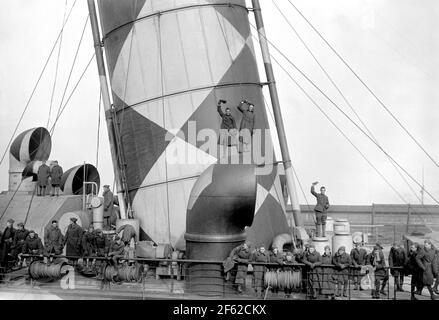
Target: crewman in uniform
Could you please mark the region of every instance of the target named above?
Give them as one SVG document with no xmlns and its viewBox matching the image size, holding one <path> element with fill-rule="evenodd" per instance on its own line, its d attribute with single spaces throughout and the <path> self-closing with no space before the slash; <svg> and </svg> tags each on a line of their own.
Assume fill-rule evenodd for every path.
<svg viewBox="0 0 439 320">
<path fill-rule="evenodd" d="M 104 219 L 109 230 L 111 227 L 110 218 L 112 217 L 113 213 L 114 200 L 114 196 L 112 192 L 110 190 L 110 186 L 108 185 L 104 185 L 104 190 L 102 195 L 104 198 Z"/>
<path fill-rule="evenodd" d="M 46 188 L 48 184 L 48 180 L 50 176 L 50 170 L 49 166 L 46 165 L 46 161 L 44 160 L 43 159 L 42 164 L 38 169 L 37 175 L 38 177 L 38 189 L 37 196 L 45 196 L 46 194 Z"/>
<path fill-rule="evenodd" d="M 52 220 L 52 222 L 50 226 L 45 231 L 44 239 L 45 249 L 47 255 L 53 255 L 51 254 L 59 255 L 62 253 L 63 247 L 63 240 L 64 238 L 60 229 L 59 229 L 57 220 Z"/>
<path fill-rule="evenodd" d="M 52 187 L 51 196 L 59 196 L 59 192 L 61 181 L 62 176 L 63 174 L 63 170 L 61 166 L 60 167 L 57 160 L 55 160 L 52 168 L 50 174 Z"/>
<path fill-rule="evenodd" d="M 404 271 L 403 269 L 407 262 L 408 258 L 405 249 L 403 245 L 395 242 L 390 250 L 388 258 L 389 263 L 390 271 L 394 279 L 396 287 L 396 291 L 403 292 L 404 276 Z"/>
<path fill-rule="evenodd" d="M 22 252 L 23 246 L 25 242 L 25 241 L 29 234 L 28 230 L 24 228 L 24 224 L 25 223 L 21 222 L 17 224 L 18 229 L 16 229 L 14 237 L 13 246 L 12 257 L 16 262 L 17 260 L 17 268 L 21 268 L 21 263 L 19 263 L 17 259 L 19 254 Z"/>
<path fill-rule="evenodd" d="M 313 299 L 317 299 L 317 295 L 321 288 L 320 285 L 319 274 L 316 268 L 322 264 L 322 259 L 320 253 L 316 251 L 315 247 L 312 243 L 304 257 L 303 262 L 308 268 L 308 283 L 311 293 Z"/>
<path fill-rule="evenodd" d="M 386 295 L 384 289 L 386 285 L 388 277 L 388 272 L 386 266 L 384 255 L 382 251 L 383 248 L 378 242 L 374 247 L 373 251 L 369 256 L 368 264 L 374 267 L 374 275 L 375 279 L 374 288 L 372 291 L 372 298 L 376 299 L 380 299 L 380 293 Z M 381 285 L 381 291 L 380 288 L 380 283 Z"/>
<path fill-rule="evenodd" d="M 0 242 L 0 253 L 1 251 L 0 260 L 0 267 L 6 269 L 8 266 L 9 255 L 11 252 L 11 248 L 12 248 L 16 230 L 13 226 L 14 222 L 16 222 L 12 219 L 7 220 L 7 225 L 1 237 Z"/>
<path fill-rule="evenodd" d="M 243 151 L 250 151 L 250 147 L 252 139 L 253 132 L 255 124 L 255 119 L 254 106 L 250 101 L 244 100 L 240 102 L 237 108 L 243 115 L 240 126 L 240 137 L 242 137 Z M 247 103 L 248 107 L 246 109 L 242 106 Z"/>
<path fill-rule="evenodd" d="M 266 266 L 262 265 L 255 265 L 253 266 L 254 288 L 256 292 L 256 297 L 263 296 L 264 280 L 264 276 L 267 269 Z M 253 262 L 267 263 L 270 261 L 270 257 L 268 252 L 266 251 L 264 246 L 262 246 L 252 255 L 251 260 Z"/>
<path fill-rule="evenodd" d="M 130 245 L 131 239 L 134 239 L 134 244 L 137 244 L 137 236 L 135 228 L 133 226 L 129 224 L 125 224 L 120 227 L 119 228 L 116 232 L 117 234 L 121 234 L 119 233 L 122 232 L 121 238 L 124 243 L 125 246 Z"/>
<path fill-rule="evenodd" d="M 118 266 L 117 259 L 123 257 L 124 255 L 125 250 L 125 246 L 119 236 L 115 236 L 114 241 L 110 244 L 108 256 L 110 258 L 116 268 Z"/>
<path fill-rule="evenodd" d="M 82 250 L 82 243 L 83 229 L 76 223 L 78 218 L 73 217 L 69 219 L 71 222 L 68 227 L 64 239 L 64 243 L 66 246 L 66 256 L 73 256 L 77 257 L 81 256 Z M 76 261 L 78 259 L 73 257 L 72 261 Z"/>
<path fill-rule="evenodd" d="M 367 265 L 366 264 L 367 251 L 362 247 L 362 243 L 358 242 L 360 243 L 354 243 L 354 248 L 351 250 L 350 255 L 353 269 L 352 271 L 354 286 L 354 290 L 362 290 L 360 285 L 361 279 L 360 272 L 361 274 L 361 266 Z"/>
<path fill-rule="evenodd" d="M 237 284 L 237 289 L 239 293 L 243 293 L 243 287 L 245 284 L 249 260 L 251 259 L 251 252 L 248 243 L 243 243 L 243 244 L 233 249 L 230 255 L 233 261 L 238 264 L 236 276 L 235 281 L 236 286 Z"/>
<path fill-rule="evenodd" d="M 109 247 L 109 245 L 107 237 L 106 237 L 101 229 L 97 229 L 95 233 L 95 237 L 96 249 L 97 256 L 103 257 L 104 256 L 108 253 Z"/>
<path fill-rule="evenodd" d="M 22 248 L 21 254 L 39 255 L 43 257 L 44 248 L 41 240 L 35 232 L 36 231 L 32 230 L 30 232 L 29 230 L 29 235 L 26 239 Z"/>
<path fill-rule="evenodd" d="M 330 207 L 328 198 L 325 193 L 326 189 L 323 185 L 320 189 L 320 193 L 315 193 L 315 186 L 319 182 L 313 182 L 311 188 L 311 193 L 317 198 L 317 203 L 314 209 L 316 218 L 317 237 L 325 237 L 326 232 L 326 227 L 327 211 Z"/>
<path fill-rule="evenodd" d="M 90 225 L 88 229 L 83 235 L 82 239 L 82 243 L 83 255 L 86 257 L 94 256 L 96 253 L 96 234 L 95 234 L 93 225 Z M 88 270 L 89 266 L 89 260 L 91 260 L 87 258 L 86 261 L 86 267 Z"/>
<path fill-rule="evenodd" d="M 336 296 L 340 298 L 340 290 L 343 286 L 343 297 L 347 297 L 348 280 L 349 274 L 349 267 L 351 264 L 351 260 L 350 255 L 346 253 L 346 249 L 345 246 L 341 246 L 333 257 L 333 263 L 335 266 L 335 274 L 337 278 L 337 287 Z"/>
<path fill-rule="evenodd" d="M 234 118 L 231 113 L 231 108 L 226 108 L 224 113 L 221 105 L 228 102 L 224 100 L 218 100 L 217 110 L 219 114 L 222 119 L 220 129 L 219 144 L 224 147 L 227 148 L 227 147 L 237 145 L 237 129 L 236 122 Z"/>
</svg>

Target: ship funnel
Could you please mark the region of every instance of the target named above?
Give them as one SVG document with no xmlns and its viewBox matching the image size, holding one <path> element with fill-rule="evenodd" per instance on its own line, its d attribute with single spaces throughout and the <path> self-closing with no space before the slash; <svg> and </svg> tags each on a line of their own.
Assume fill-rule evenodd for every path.
<svg viewBox="0 0 439 320">
<path fill-rule="evenodd" d="M 199 260 L 222 261 L 230 254 L 231 250 L 245 241 L 246 237 L 245 226 L 252 226 L 256 202 L 256 167 L 252 165 L 227 165 L 215 164 L 206 169 L 196 182 L 192 190 L 189 200 L 186 219 L 186 257 L 191 260 Z M 203 294 L 222 295 L 224 290 L 224 278 L 222 274 L 222 266 L 213 264 L 192 264 L 189 268 L 190 290 L 195 293 Z"/>
<path fill-rule="evenodd" d="M 47 160 L 50 154 L 52 145 L 50 134 L 44 127 L 39 127 L 27 130 L 18 135 L 11 145 L 10 150 L 9 186 L 9 191 L 14 191 L 18 189 L 21 191 L 33 191 L 35 187 L 35 181 L 31 175 L 24 174 L 24 171 L 29 172 L 26 168 L 31 162 Z"/>
<path fill-rule="evenodd" d="M 76 166 L 66 171 L 61 178 L 61 182 L 60 187 L 64 194 L 71 195 L 79 195 L 83 193 L 83 182 L 94 182 L 97 184 L 98 188 L 97 192 L 99 192 L 100 182 L 100 177 L 97 168 L 90 164 L 85 164 L 83 165 Z M 86 194 L 92 193 L 92 186 L 87 184 L 86 189 Z"/>
</svg>

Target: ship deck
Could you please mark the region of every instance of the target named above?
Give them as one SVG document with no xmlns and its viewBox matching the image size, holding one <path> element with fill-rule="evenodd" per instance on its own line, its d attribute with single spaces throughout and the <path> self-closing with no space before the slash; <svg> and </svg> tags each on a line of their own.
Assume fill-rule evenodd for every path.
<svg viewBox="0 0 439 320">
<path fill-rule="evenodd" d="M 88 278 L 77 273 L 76 272 L 73 287 L 66 284 L 64 280 L 45 282 L 31 280 L 28 274 L 27 267 L 5 275 L 5 279 L 0 285 L 0 300 L 124 300 L 146 300 L 161 299 L 214 300 L 260 300 L 264 299 L 271 300 L 305 300 L 309 299 L 305 293 L 294 293 L 287 299 L 282 291 L 277 294 L 269 292 L 262 298 L 257 298 L 251 286 L 251 276 L 247 277 L 246 290 L 241 294 L 229 294 L 225 296 L 208 297 L 189 293 L 185 291 L 185 281 L 167 278 L 148 277 L 141 283 L 104 283 L 94 278 Z M 410 300 L 410 277 L 405 277 L 404 288 L 405 292 L 394 292 L 393 279 L 391 278 L 387 287 L 387 296 L 381 295 L 381 300 Z M 370 290 L 357 291 L 351 285 L 347 298 L 335 298 L 341 300 L 372 300 Z M 429 300 L 428 291 L 424 290 L 422 295 L 415 296 L 420 300 Z M 319 299 L 327 299 L 320 296 Z"/>
</svg>

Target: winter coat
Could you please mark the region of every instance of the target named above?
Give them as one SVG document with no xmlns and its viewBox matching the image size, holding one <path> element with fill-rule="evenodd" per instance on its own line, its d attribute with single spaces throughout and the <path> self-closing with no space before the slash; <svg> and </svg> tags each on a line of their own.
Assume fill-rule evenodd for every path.
<svg viewBox="0 0 439 320">
<path fill-rule="evenodd" d="M 1 237 L 0 244 L 0 265 L 4 266 L 5 265 L 7 264 L 8 259 L 8 255 L 10 252 L 13 245 L 13 242 L 15 235 L 16 230 L 12 227 L 6 227 Z"/>
<path fill-rule="evenodd" d="M 21 247 L 24 243 L 29 234 L 29 231 L 26 229 L 17 229 L 15 232 L 13 243 L 14 248 L 18 247 L 17 246 Z"/>
<path fill-rule="evenodd" d="M 365 249 L 361 248 L 353 248 L 350 253 L 351 260 L 353 269 L 351 270 L 353 276 L 357 277 L 359 276 L 361 271 L 359 267 L 364 266 L 366 263 L 367 252 Z"/>
<path fill-rule="evenodd" d="M 226 115 L 222 110 L 221 106 L 217 106 L 217 110 L 222 119 L 221 126 L 220 128 L 229 130 L 231 129 L 235 129 L 237 128 L 235 120 L 233 116 L 231 115 Z"/>
<path fill-rule="evenodd" d="M 312 286 L 316 289 L 320 289 L 320 279 L 318 269 L 313 269 L 316 267 L 320 266 L 322 263 L 321 256 L 319 252 L 315 251 L 313 253 L 309 252 L 306 253 L 304 257 L 303 262 L 303 263 L 310 268 L 307 270 L 308 274 L 308 278 L 311 282 Z"/>
<path fill-rule="evenodd" d="M 125 245 L 121 242 L 119 245 L 116 241 L 113 241 L 110 245 L 109 249 L 109 253 L 107 253 L 111 256 L 123 256 L 124 254 Z"/>
<path fill-rule="evenodd" d="M 384 255 L 382 251 L 378 249 L 378 251 L 374 250 L 369 256 L 369 259 L 368 264 L 374 267 L 375 268 L 374 272 L 375 278 L 381 280 L 385 279 L 388 275 L 388 273 L 386 267 Z M 377 251 L 379 255 L 379 261 L 376 256 L 376 255 Z"/>
<path fill-rule="evenodd" d="M 423 287 L 422 275 L 423 273 L 421 269 L 420 269 L 416 260 L 418 253 L 423 249 L 419 248 L 418 251 L 414 252 L 410 251 L 408 255 L 407 263 L 406 264 L 404 270 L 405 275 L 411 275 L 411 285 L 414 285 L 419 289 Z"/>
<path fill-rule="evenodd" d="M 238 246 L 238 247 L 232 250 L 232 258 L 235 262 L 242 263 L 244 264 L 238 264 L 237 268 L 237 272 L 235 280 L 235 283 L 240 284 L 245 284 L 245 279 L 246 279 L 248 263 L 251 258 L 251 253 L 250 249 L 244 250 L 243 246 Z"/>
<path fill-rule="evenodd" d="M 97 255 L 99 256 L 103 256 L 108 253 L 109 247 L 109 245 L 108 240 L 106 236 L 102 234 L 101 236 L 97 234 L 95 236 L 95 240 Z"/>
<path fill-rule="evenodd" d="M 121 238 L 121 239 L 124 243 L 132 241 L 131 240 L 131 238 L 134 238 L 134 241 L 136 241 L 137 237 L 135 228 L 131 225 L 130 224 L 126 224 L 122 226 L 115 232 L 118 234 L 123 231 Z"/>
<path fill-rule="evenodd" d="M 334 274 L 337 276 L 337 280 L 340 282 L 347 282 L 348 280 L 349 271 L 349 267 L 351 264 L 351 260 L 350 255 L 345 252 L 343 254 L 339 254 L 338 251 L 333 257 L 333 263 L 331 263 L 335 266 L 334 270 Z"/>
<path fill-rule="evenodd" d="M 267 269 L 266 266 L 260 265 L 254 265 L 253 267 L 254 283 L 255 288 L 258 289 L 264 287 L 264 275 Z M 267 252 L 261 253 L 259 250 L 252 255 L 251 260 L 252 262 L 256 262 L 267 263 L 270 261 L 270 257 L 268 253 Z"/>
<path fill-rule="evenodd" d="M 252 135 L 254 127 L 255 119 L 255 115 L 254 111 L 249 111 L 247 107 L 247 109 L 244 109 L 242 104 L 240 104 L 237 108 L 243 115 L 240 126 L 240 130 L 247 129 L 249 130 Z"/>
<path fill-rule="evenodd" d="M 82 252 L 82 242 L 83 230 L 80 226 L 75 223 L 71 223 L 68 227 L 64 238 L 64 242 L 66 245 L 66 255 L 69 256 L 80 256 Z"/>
<path fill-rule="evenodd" d="M 51 178 L 51 184 L 54 185 L 58 185 L 61 183 L 61 179 L 63 174 L 63 170 L 61 166 L 57 165 L 54 165 L 51 170 L 50 174 Z"/>
<path fill-rule="evenodd" d="M 62 253 L 63 245 L 63 236 L 59 227 L 55 227 L 51 226 L 45 230 L 44 241 L 46 251 L 49 255 L 54 249 L 56 254 L 58 255 Z"/>
<path fill-rule="evenodd" d="M 112 215 L 114 202 L 114 198 L 113 193 L 109 190 L 107 190 L 103 192 L 104 202 L 104 216 L 105 218 L 113 216 Z"/>
<path fill-rule="evenodd" d="M 396 276 L 403 275 L 403 269 L 391 269 L 394 267 L 403 267 L 406 265 L 407 261 L 407 255 L 404 249 L 400 248 L 396 249 L 392 247 L 390 251 L 388 259 L 389 263 L 390 271 L 393 276 Z"/>
<path fill-rule="evenodd" d="M 36 234 L 33 238 L 29 237 L 26 239 L 22 248 L 22 253 L 27 254 L 36 254 L 40 255 L 43 254 L 44 248 L 41 240 Z"/>
<path fill-rule="evenodd" d="M 434 277 L 437 278 L 439 275 L 439 250 L 436 250 L 434 259 L 432 264 L 433 272 Z"/>
<path fill-rule="evenodd" d="M 42 164 L 38 169 L 37 176 L 38 174 L 38 185 L 41 186 L 47 186 L 48 182 L 48 179 L 50 175 L 50 169 L 48 165 Z"/>
<path fill-rule="evenodd" d="M 84 256 L 92 256 L 95 254 L 96 250 L 96 237 L 94 232 L 88 232 L 88 231 L 84 233 L 82 239 L 82 247 Z"/>
<path fill-rule="evenodd" d="M 320 293 L 325 294 L 333 294 L 334 292 L 334 284 L 336 280 L 336 278 L 334 275 L 334 271 L 332 267 L 326 267 L 322 266 L 317 269 L 319 273 L 320 285 L 322 292 Z M 321 257 L 321 264 L 324 265 L 332 265 L 332 262 L 333 258 L 332 254 L 327 255 L 325 252 Z"/>
<path fill-rule="evenodd" d="M 433 285 L 434 281 L 433 268 L 433 262 L 435 255 L 435 250 L 432 248 L 428 250 L 424 248 L 424 249 L 420 250 L 416 256 L 416 261 L 418 266 L 422 271 L 422 283 L 427 286 L 428 285 Z"/>
<path fill-rule="evenodd" d="M 311 187 L 311 193 L 316 197 L 317 201 L 317 203 L 314 209 L 314 211 L 321 212 L 325 213 L 329 207 L 329 200 L 327 196 L 320 193 L 317 193 L 316 194 L 314 185 L 312 186 Z"/>
</svg>

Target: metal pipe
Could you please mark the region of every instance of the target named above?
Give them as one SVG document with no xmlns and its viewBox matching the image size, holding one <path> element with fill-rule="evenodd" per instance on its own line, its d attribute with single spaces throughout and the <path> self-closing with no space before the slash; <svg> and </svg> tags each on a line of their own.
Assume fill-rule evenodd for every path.
<svg viewBox="0 0 439 320">
<path fill-rule="evenodd" d="M 126 211 L 125 192 L 122 187 L 123 183 L 121 175 L 119 171 L 122 164 L 119 163 L 117 144 L 114 129 L 114 122 L 109 90 L 108 86 L 105 66 L 101 42 L 95 3 L 94 0 L 88 0 L 88 6 L 92 31 L 97 64 L 98 69 L 103 103 L 105 111 L 108 132 L 110 143 L 110 148 L 117 191 L 117 195 L 122 219 L 126 219 L 127 217 Z"/>
<path fill-rule="evenodd" d="M 252 0 L 253 8 L 256 24 L 258 31 L 259 41 L 262 53 L 270 94 L 277 131 L 283 160 L 287 185 L 292 205 L 293 213 L 293 217 L 289 217 L 290 226 L 303 226 L 298 198 L 294 178 L 290 156 L 288 148 L 284 126 L 280 106 L 272 64 L 265 32 L 262 14 L 259 0 Z"/>
</svg>

